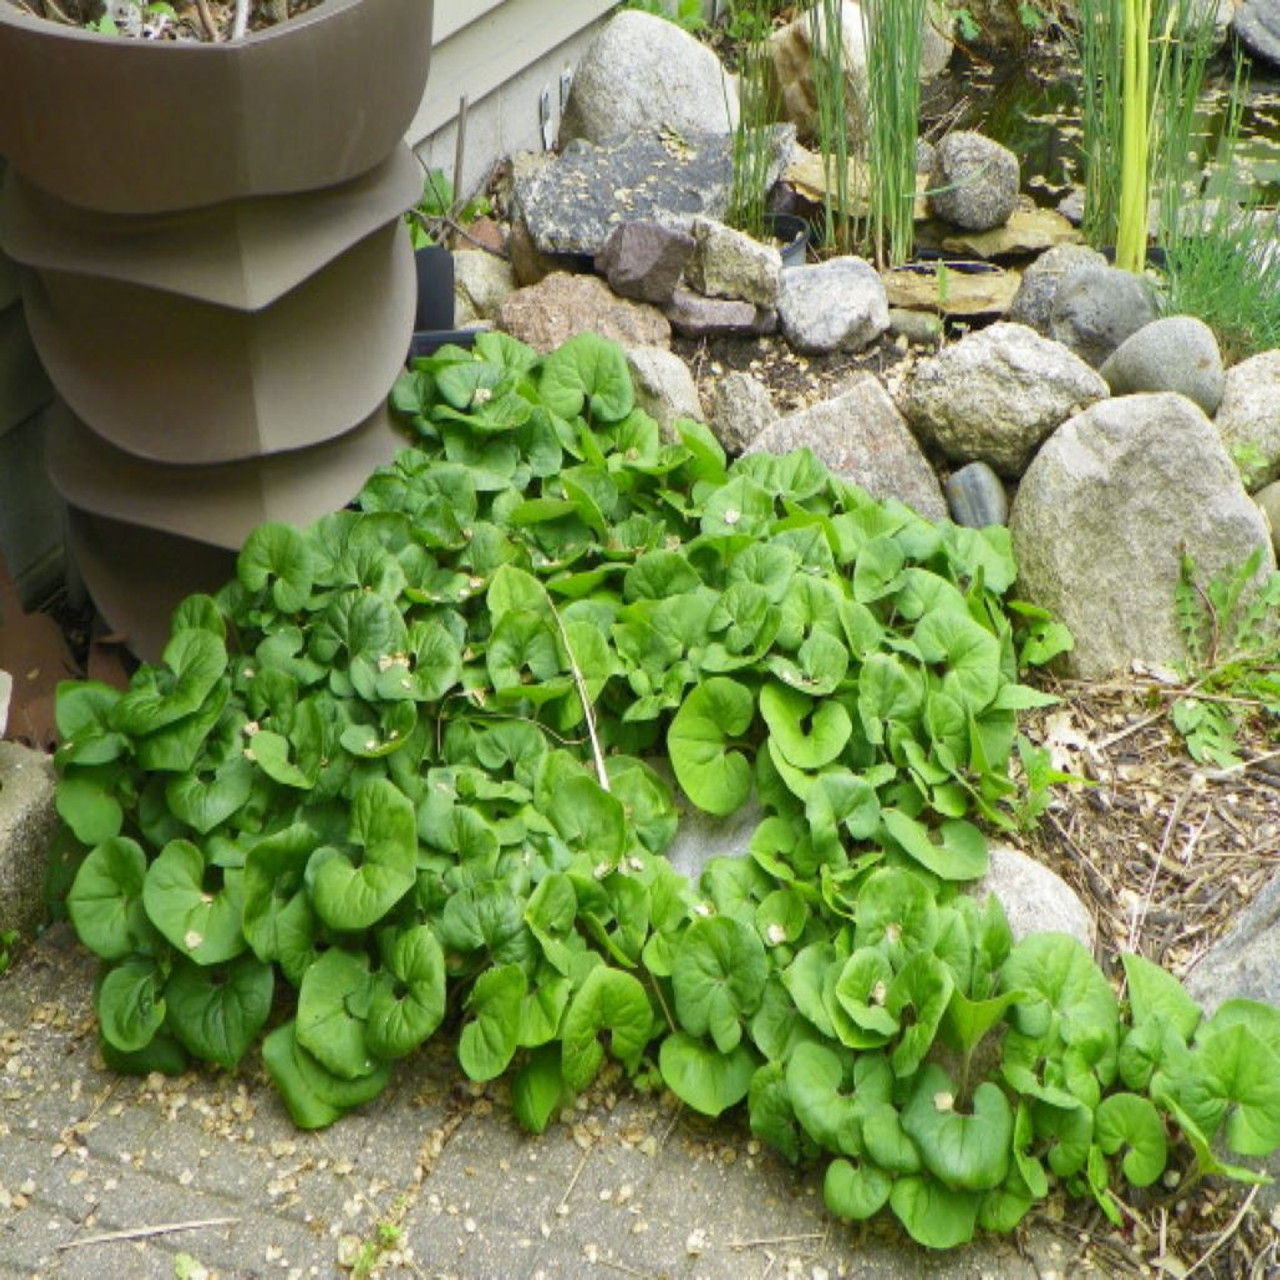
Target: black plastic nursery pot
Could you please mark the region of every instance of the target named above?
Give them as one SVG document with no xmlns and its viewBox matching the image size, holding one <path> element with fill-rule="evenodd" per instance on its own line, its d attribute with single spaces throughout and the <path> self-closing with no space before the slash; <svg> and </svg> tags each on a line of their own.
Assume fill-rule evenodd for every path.
<svg viewBox="0 0 1280 1280">
<path fill-rule="evenodd" d="M 417 305 L 414 328 L 408 358 L 412 359 L 430 354 L 446 344 L 470 347 L 474 340 L 474 331 L 454 329 L 454 265 L 452 253 L 442 245 L 429 245 L 415 250 L 415 262 L 417 274 Z"/>
</svg>

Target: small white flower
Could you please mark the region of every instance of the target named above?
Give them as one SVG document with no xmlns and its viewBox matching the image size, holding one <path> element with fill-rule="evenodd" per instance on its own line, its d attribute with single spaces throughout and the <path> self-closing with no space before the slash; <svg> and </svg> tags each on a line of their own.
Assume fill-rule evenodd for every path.
<svg viewBox="0 0 1280 1280">
<path fill-rule="evenodd" d="M 935 1109 L 940 1112 L 950 1112 L 954 1110 L 955 1097 L 951 1092 L 941 1091 L 934 1095 L 933 1102 Z"/>
<path fill-rule="evenodd" d="M 493 392 L 491 388 L 480 387 L 475 390 L 473 397 L 473 403 L 479 405 L 487 403 L 491 401 L 493 397 Z"/>
<path fill-rule="evenodd" d="M 255 720 L 250 720 L 243 726 L 242 731 L 246 738 L 251 738 L 257 734 L 260 730 L 260 724 Z"/>
<path fill-rule="evenodd" d="M 770 924 L 766 932 L 768 941 L 772 945 L 778 945 L 786 940 L 786 931 L 783 926 L 777 923 Z"/>
<path fill-rule="evenodd" d="M 724 514 L 723 520 L 726 525 L 732 527 L 739 523 L 742 517 L 741 513 L 735 509 L 729 508 Z"/>
</svg>

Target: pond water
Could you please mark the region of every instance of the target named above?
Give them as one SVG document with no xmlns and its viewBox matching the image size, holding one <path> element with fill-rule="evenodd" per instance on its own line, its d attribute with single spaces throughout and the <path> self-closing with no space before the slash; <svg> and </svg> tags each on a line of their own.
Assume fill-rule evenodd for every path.
<svg viewBox="0 0 1280 1280">
<path fill-rule="evenodd" d="M 1038 204 L 1051 206 L 1082 179 L 1078 156 L 1080 134 L 1079 77 L 1061 63 L 1041 65 L 1039 59 L 998 66 L 976 66 L 953 81 L 951 109 L 962 127 L 974 128 L 1010 147 L 1021 161 L 1024 189 Z M 1229 68 L 1216 62 L 1210 66 L 1196 126 L 1196 162 L 1206 176 L 1206 194 L 1244 200 L 1253 195 L 1269 206 L 1280 202 L 1280 76 L 1269 75 L 1255 66 L 1242 119 L 1242 130 L 1234 158 L 1228 166 L 1224 134 L 1227 122 L 1231 84 Z"/>
</svg>

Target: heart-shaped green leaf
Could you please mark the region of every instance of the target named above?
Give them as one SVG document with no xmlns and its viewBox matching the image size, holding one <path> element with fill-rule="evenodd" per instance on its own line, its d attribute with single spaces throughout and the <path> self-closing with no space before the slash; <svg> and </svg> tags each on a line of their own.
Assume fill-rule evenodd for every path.
<svg viewBox="0 0 1280 1280">
<path fill-rule="evenodd" d="M 863 1221 L 872 1217 L 888 1202 L 893 1181 L 888 1174 L 872 1165 L 864 1164 L 855 1165 L 846 1159 L 840 1158 L 829 1163 L 824 1177 L 823 1192 L 824 1202 L 828 1210 L 837 1217 L 853 1221 Z"/>
<path fill-rule="evenodd" d="M 1154 1104 L 1147 1098 L 1127 1093 L 1117 1093 L 1104 1098 L 1095 1115 L 1095 1137 L 1104 1154 L 1113 1155 L 1124 1148 L 1122 1165 L 1125 1176 L 1133 1186 L 1144 1187 L 1153 1184 L 1164 1171 L 1167 1160 L 1167 1142 L 1164 1124 Z"/>
<path fill-rule="evenodd" d="M 127 1053 L 134 1053 L 146 1048 L 166 1018 L 166 1003 L 162 995 L 164 979 L 159 967 L 153 959 L 141 957 L 131 957 L 112 967 L 103 978 L 95 992 L 95 1005 L 103 1037 L 118 1049 Z"/>
<path fill-rule="evenodd" d="M 676 1013 L 685 1030 L 697 1037 L 709 1033 L 719 1052 L 730 1053 L 741 1040 L 742 1026 L 760 1006 L 768 970 L 763 944 L 755 931 L 729 916 L 697 917 L 686 930 L 673 958 L 672 975 Z"/>
<path fill-rule="evenodd" d="M 79 938 L 97 955 L 106 960 L 120 960 L 137 950 L 143 950 L 152 932 L 143 903 L 143 886 L 147 869 L 145 853 L 136 842 L 125 837 L 115 837 L 96 847 L 81 864 L 67 898 L 68 911 Z"/>
<path fill-rule="evenodd" d="M 330 1073 L 342 1080 L 357 1080 L 374 1072 L 379 1067 L 366 1045 L 365 1029 L 373 982 L 367 956 L 334 947 L 320 955 L 304 973 L 298 996 L 296 1034 L 299 1045 L 309 1053 Z"/>
<path fill-rule="evenodd" d="M 742 1042 L 727 1055 L 683 1032 L 675 1032 L 663 1040 L 659 1055 L 659 1065 L 663 1081 L 682 1102 L 701 1114 L 716 1117 L 746 1097 L 758 1064 L 756 1058 Z"/>
<path fill-rule="evenodd" d="M 187 1049 L 196 1056 L 234 1070 L 267 1021 L 272 1002 L 273 968 L 250 955 L 240 955 L 223 969 L 205 967 L 180 959 L 164 988 L 168 1012 L 167 1025 Z"/>
<path fill-rule="evenodd" d="M 714 677 L 693 690 L 683 702 L 668 731 L 668 751 L 679 784 L 691 801 L 703 810 L 716 815 L 730 814 L 745 801 L 751 790 L 751 768 L 745 756 L 728 746 L 749 729 L 754 715 L 754 698 L 748 688 L 725 677 Z"/>
<path fill-rule="evenodd" d="M 935 843 L 927 826 L 898 809 L 885 808 L 880 816 L 888 836 L 908 855 L 941 879 L 956 881 L 979 879 L 989 867 L 989 854 L 986 840 L 980 829 L 965 820 L 957 819 L 944 821 L 937 830 L 942 839 Z"/>
<path fill-rule="evenodd" d="M 610 1032 L 610 1052 L 630 1071 L 634 1071 L 652 1035 L 653 1019 L 648 997 L 638 979 L 627 973 L 605 966 L 598 966 L 592 970 L 573 997 L 565 1016 L 562 1031 L 562 1070 L 566 1085 L 574 1092 L 581 1092 L 594 1078 L 604 1058 L 604 1050 L 599 1038 L 599 1032 Z"/>
<path fill-rule="evenodd" d="M 232 757 L 216 769 L 211 777 L 198 774 L 188 774 L 170 781 L 166 787 L 166 799 L 173 815 L 201 835 L 206 835 L 237 812 L 249 798 L 253 785 L 253 770 L 250 762 L 241 755 Z"/>
<path fill-rule="evenodd" d="M 361 787 L 352 803 L 350 840 L 360 850 L 358 866 L 353 857 L 331 847 L 317 850 L 306 868 L 315 910 L 322 921 L 334 929 L 347 931 L 367 928 L 379 921 L 413 886 L 416 874 L 417 832 L 413 804 L 389 781 L 377 778 Z"/>
<path fill-rule="evenodd" d="M 221 886 L 211 890 L 205 883 L 219 872 L 206 866 L 201 850 L 187 840 L 172 840 L 148 869 L 143 887 L 143 898 L 149 918 L 174 947 L 200 965 L 222 964 L 241 953 L 247 945 L 240 928 L 243 903 L 240 876 L 227 872 Z"/>
<path fill-rule="evenodd" d="M 275 609 L 284 614 L 294 613 L 304 608 L 310 596 L 313 579 L 313 560 L 305 536 L 292 526 L 276 522 L 268 522 L 258 527 L 247 539 L 237 561 L 237 577 L 248 591 L 258 593 L 270 586 L 270 596 Z"/>
<path fill-rule="evenodd" d="M 494 1079 L 505 1070 L 515 1052 L 518 1042 L 520 1007 L 526 991 L 526 981 L 522 969 L 514 963 L 486 970 L 477 980 L 467 1004 L 472 1018 L 463 1027 L 458 1048 L 459 1062 L 472 1080 L 483 1081 Z"/>
<path fill-rule="evenodd" d="M 393 942 L 384 949 L 384 970 L 376 976 L 365 1031 L 365 1042 L 370 1052 L 383 1059 L 403 1057 L 428 1039 L 440 1024 L 445 1012 L 445 959 L 439 943 L 429 925 L 417 925 L 397 933 Z"/>
<path fill-rule="evenodd" d="M 850 738 L 852 725 L 848 712 L 839 702 L 829 700 L 816 702 L 804 694 L 772 681 L 760 691 L 760 711 L 783 756 L 795 767 L 807 770 L 818 770 L 836 759 Z"/>
<path fill-rule="evenodd" d="M 943 1068 L 931 1063 L 920 1072 L 902 1116 L 903 1129 L 916 1143 L 926 1167 L 947 1186 L 956 1190 L 988 1190 L 1001 1185 L 1008 1173 L 1011 1158 L 1014 1121 L 1012 1109 L 1001 1090 L 989 1081 L 979 1084 L 973 1093 L 971 1115 L 956 1110 L 957 1090 Z"/>
</svg>

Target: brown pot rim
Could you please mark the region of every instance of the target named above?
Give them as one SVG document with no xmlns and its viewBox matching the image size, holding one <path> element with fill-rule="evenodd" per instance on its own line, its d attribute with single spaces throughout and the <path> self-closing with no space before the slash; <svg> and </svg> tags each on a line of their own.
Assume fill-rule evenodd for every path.
<svg viewBox="0 0 1280 1280">
<path fill-rule="evenodd" d="M 113 213 L 154 213 L 325 187 L 352 179 L 383 161 L 411 123 L 425 91 L 431 55 L 433 0 L 330 0 L 282 25 L 233 43 L 153 41 L 113 38 L 30 16 L 0 0 L 0 153 L 38 185 L 71 204 Z"/>
</svg>

